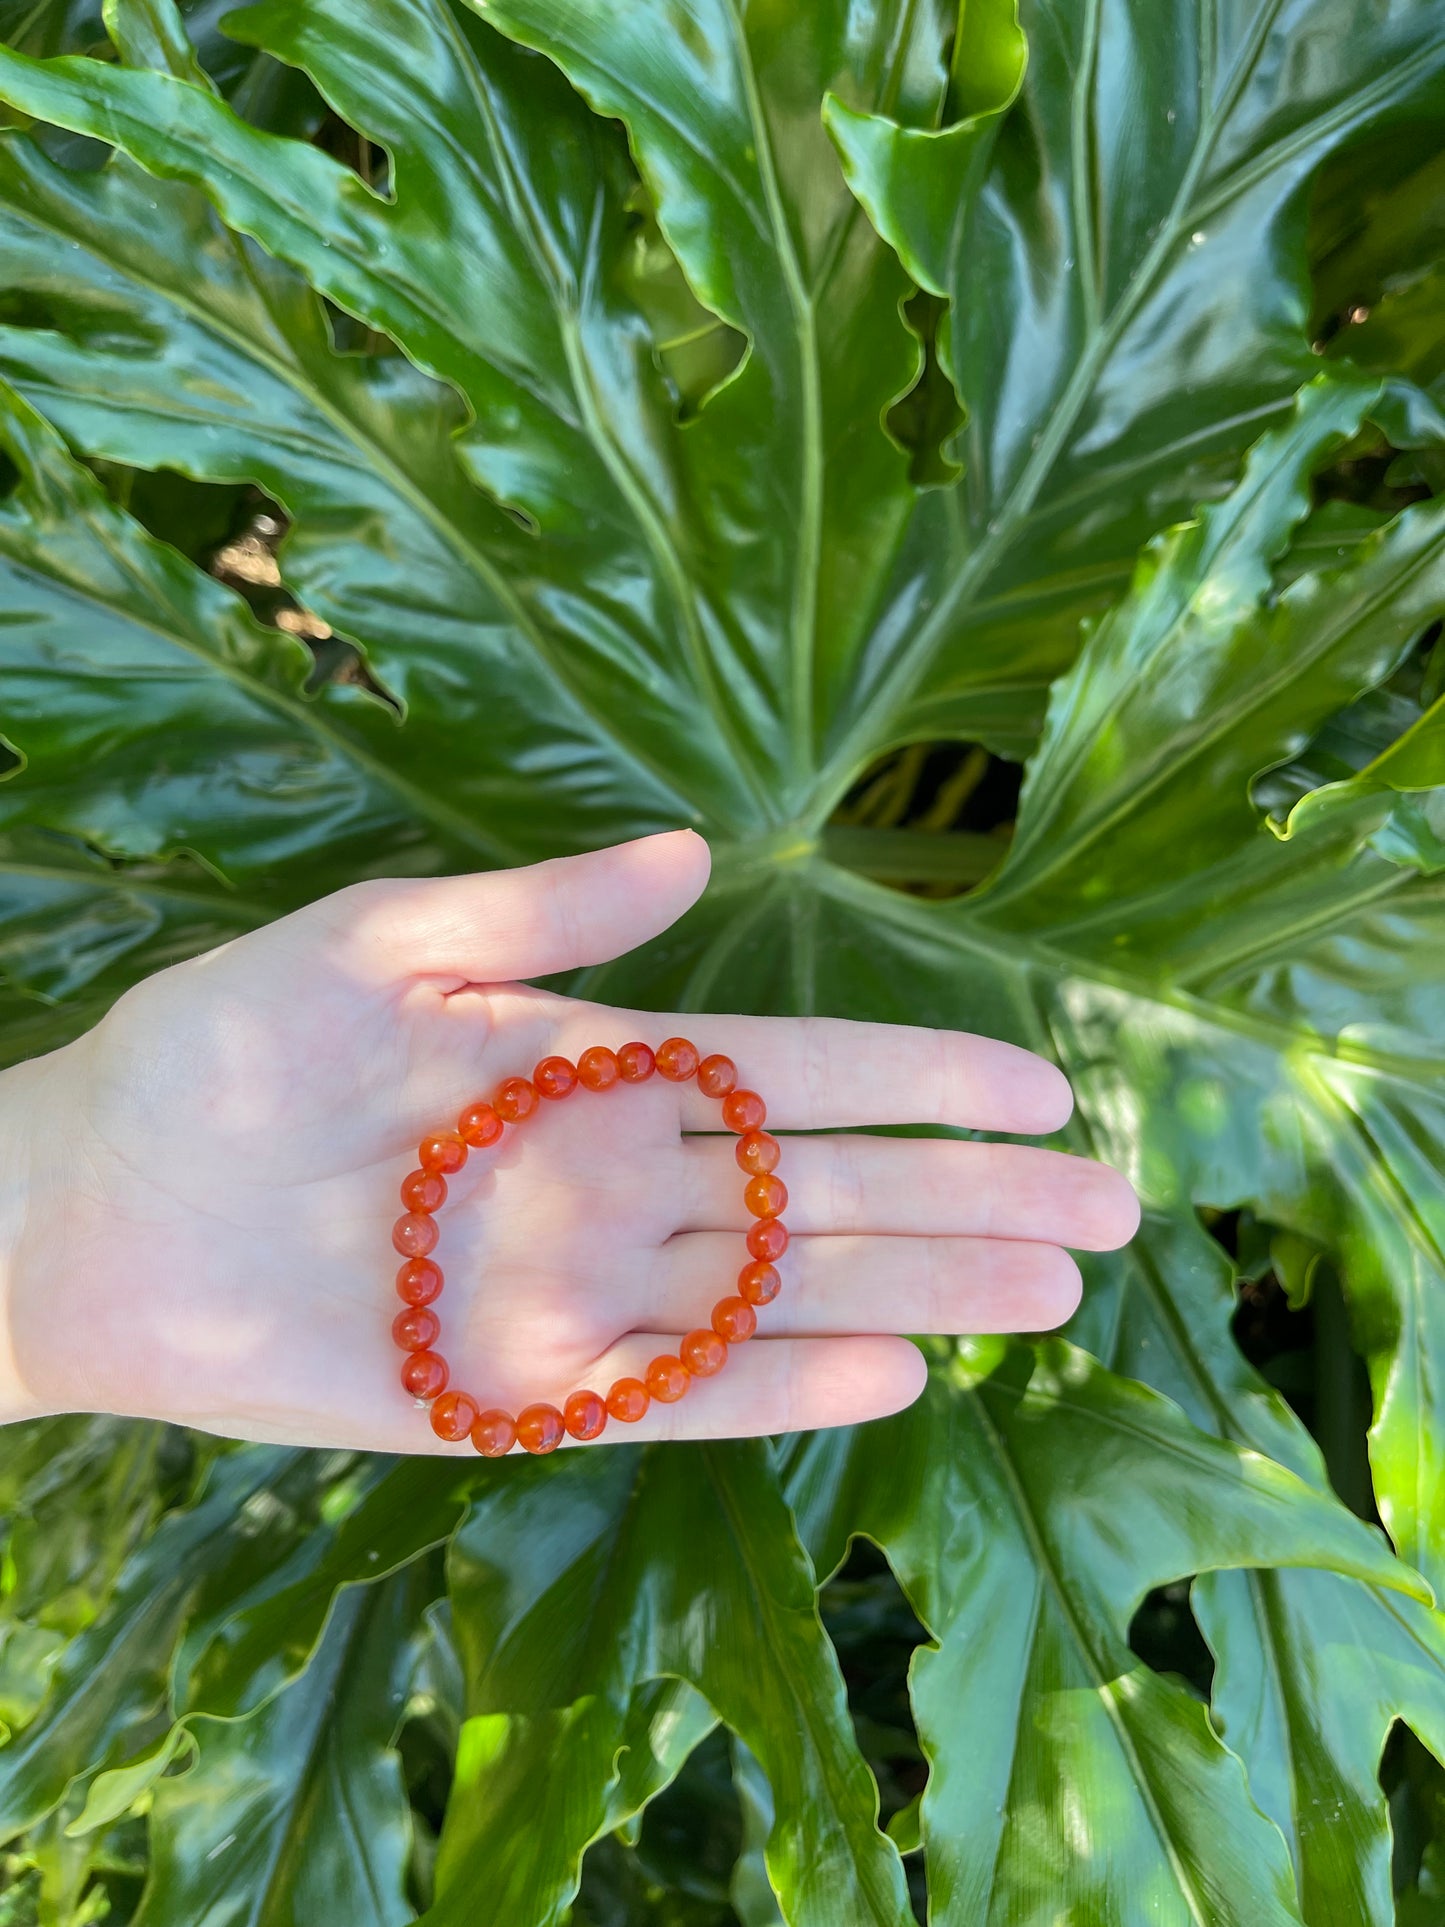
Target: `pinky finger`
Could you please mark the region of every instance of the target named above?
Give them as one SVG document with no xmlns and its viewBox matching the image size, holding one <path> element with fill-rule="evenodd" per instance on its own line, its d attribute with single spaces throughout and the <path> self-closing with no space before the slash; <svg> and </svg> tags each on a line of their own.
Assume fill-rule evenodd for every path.
<svg viewBox="0 0 1445 1927">
<path fill-rule="evenodd" d="M 922 1352 L 904 1337 L 869 1335 L 788 1339 L 754 1339 L 731 1347 L 725 1367 L 717 1375 L 692 1381 L 682 1399 L 670 1404 L 653 1399 L 642 1419 L 629 1424 L 610 1418 L 596 1444 L 759 1436 L 848 1425 L 891 1414 L 911 1404 L 924 1390 L 927 1368 Z M 649 1363 L 660 1354 L 677 1354 L 678 1336 L 631 1333 L 605 1353 L 587 1379 L 602 1395 L 619 1377 L 644 1377 Z M 562 1449 L 578 1442 L 567 1438 Z"/>
</svg>

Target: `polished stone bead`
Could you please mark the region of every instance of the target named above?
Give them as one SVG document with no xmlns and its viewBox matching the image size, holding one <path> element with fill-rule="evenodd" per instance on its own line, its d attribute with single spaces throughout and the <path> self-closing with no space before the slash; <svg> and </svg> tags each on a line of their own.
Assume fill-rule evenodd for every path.
<svg viewBox="0 0 1445 1927">
<path fill-rule="evenodd" d="M 773 1301 L 777 1296 L 781 1287 L 780 1275 L 773 1265 L 764 1261 L 754 1261 L 743 1266 L 739 1274 L 738 1289 L 740 1296 L 753 1306 L 763 1306 Z"/>
<path fill-rule="evenodd" d="M 459 1171 L 466 1162 L 468 1151 L 460 1136 L 454 1133 L 437 1133 L 422 1140 L 418 1152 L 418 1161 L 424 1170 L 449 1175 Z"/>
<path fill-rule="evenodd" d="M 479 1415 L 477 1403 L 470 1395 L 462 1391 L 445 1391 L 433 1402 L 430 1413 L 430 1422 L 436 1435 L 447 1442 L 457 1443 L 467 1439 Z"/>
<path fill-rule="evenodd" d="M 712 1054 L 701 1061 L 696 1074 L 699 1088 L 706 1096 L 721 1099 L 735 1088 L 737 1081 L 737 1068 L 730 1058 L 721 1054 Z"/>
<path fill-rule="evenodd" d="M 788 1230 L 779 1218 L 765 1218 L 757 1221 L 749 1228 L 746 1238 L 747 1247 L 753 1258 L 773 1262 L 786 1250 L 789 1240 Z"/>
<path fill-rule="evenodd" d="M 403 1363 L 400 1376 L 403 1387 L 413 1398 L 432 1399 L 445 1390 L 450 1372 L 444 1358 L 432 1351 L 413 1352 Z"/>
<path fill-rule="evenodd" d="M 458 1121 L 458 1134 L 471 1148 L 486 1148 L 500 1141 L 505 1129 L 502 1119 L 490 1104 L 479 1101 L 468 1106 L 461 1114 Z"/>
<path fill-rule="evenodd" d="M 680 1038 L 669 1038 L 658 1047 L 656 1053 L 656 1069 L 661 1076 L 672 1082 L 685 1082 L 695 1077 L 700 1061 L 700 1053 L 690 1041 Z"/>
<path fill-rule="evenodd" d="M 719 1300 L 711 1313 L 711 1323 L 715 1332 L 729 1344 L 744 1342 L 754 1334 L 757 1324 L 756 1314 L 751 1304 L 738 1295 Z"/>
<path fill-rule="evenodd" d="M 444 1204 L 447 1194 L 446 1180 L 437 1172 L 418 1169 L 404 1179 L 400 1188 L 401 1200 L 409 1212 L 434 1213 Z"/>
<path fill-rule="evenodd" d="M 439 1296 L 443 1288 L 444 1278 L 442 1271 L 432 1260 L 423 1257 L 410 1259 L 400 1267 L 396 1275 L 396 1288 L 399 1296 L 409 1305 L 422 1306 L 430 1304 Z"/>
<path fill-rule="evenodd" d="M 765 1175 L 772 1172 L 779 1162 L 780 1146 L 777 1139 L 762 1130 L 749 1130 L 738 1139 L 735 1149 L 735 1159 L 740 1168 L 752 1175 Z"/>
<path fill-rule="evenodd" d="M 606 1405 L 600 1396 L 591 1390 L 580 1390 L 571 1394 L 564 1402 L 563 1419 L 568 1433 L 580 1440 L 590 1440 L 599 1436 L 605 1427 L 608 1415 Z"/>
<path fill-rule="evenodd" d="M 499 1409 L 493 1408 L 480 1413 L 471 1429 L 470 1436 L 475 1449 L 484 1456 L 491 1457 L 501 1456 L 510 1451 L 516 1440 L 516 1427 L 511 1415 Z"/>
<path fill-rule="evenodd" d="M 624 1045 L 616 1052 L 619 1074 L 622 1081 L 629 1083 L 640 1083 L 652 1077 L 656 1066 L 655 1056 L 651 1048 L 644 1043 L 633 1042 Z"/>
<path fill-rule="evenodd" d="M 606 1404 L 610 1416 L 620 1422 L 629 1423 L 636 1422 L 645 1414 L 651 1401 L 646 1385 L 640 1379 L 633 1377 L 623 1377 L 614 1382 L 607 1395 Z"/>
<path fill-rule="evenodd" d="M 518 1415 L 516 1422 L 517 1439 L 529 1453 L 541 1455 L 555 1450 L 566 1433 L 562 1413 L 554 1406 L 543 1401 L 525 1407 Z"/>
<path fill-rule="evenodd" d="M 741 1133 L 759 1130 L 766 1120 L 766 1107 L 759 1093 L 744 1089 L 735 1089 L 723 1099 L 721 1108 L 723 1121 L 729 1129 Z"/>
<path fill-rule="evenodd" d="M 439 1233 L 435 1221 L 429 1213 L 409 1212 L 394 1223 L 391 1239 L 396 1250 L 405 1257 L 424 1257 L 437 1245 Z"/>
<path fill-rule="evenodd" d="M 578 1059 L 577 1072 L 579 1080 L 586 1089 L 593 1091 L 602 1091 L 610 1088 L 618 1082 L 620 1073 L 617 1055 L 607 1047 L 593 1046 L 582 1052 Z"/>
<path fill-rule="evenodd" d="M 540 1096 L 549 1100 L 559 1100 L 571 1094 L 577 1087 L 578 1079 L 576 1067 L 564 1056 L 552 1055 L 541 1060 L 534 1069 L 531 1082 Z"/>
<path fill-rule="evenodd" d="M 762 1219 L 779 1217 L 786 1207 L 788 1196 L 786 1187 L 780 1179 L 770 1173 L 753 1177 L 745 1187 L 744 1199 L 747 1210 L 755 1217 Z"/>
<path fill-rule="evenodd" d="M 712 1328 L 699 1328 L 685 1335 L 679 1346 L 679 1356 L 690 1374 L 696 1378 L 715 1375 L 726 1362 L 728 1349 L 725 1340 Z"/>
<path fill-rule="evenodd" d="M 646 1388 L 653 1399 L 665 1403 L 676 1402 L 684 1395 L 690 1382 L 690 1375 L 679 1356 L 664 1354 L 654 1358 L 648 1366 L 645 1375 Z"/>
<path fill-rule="evenodd" d="M 395 1316 L 392 1328 L 393 1339 L 403 1350 L 414 1353 L 428 1351 L 439 1335 L 440 1325 L 436 1314 L 426 1307 L 408 1306 Z"/>
<path fill-rule="evenodd" d="M 521 1077 L 512 1077 L 503 1081 L 496 1092 L 493 1102 L 497 1114 L 507 1123 L 516 1123 L 530 1115 L 535 1109 L 538 1102 L 537 1092 L 528 1079 Z"/>
</svg>

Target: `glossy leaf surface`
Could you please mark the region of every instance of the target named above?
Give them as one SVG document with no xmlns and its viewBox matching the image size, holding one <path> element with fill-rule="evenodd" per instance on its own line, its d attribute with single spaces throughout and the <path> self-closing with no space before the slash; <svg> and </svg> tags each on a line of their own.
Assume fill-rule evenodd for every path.
<svg viewBox="0 0 1445 1927">
<path fill-rule="evenodd" d="M 1440 617 L 1445 614 L 1438 175 L 1445 46 L 1434 1 L 1053 0 L 790 7 L 723 0 L 268 1 L 240 12 L 113 0 L 6 22 L 0 93 L 17 124 L 0 136 L 0 727 L 18 762 L 0 790 L 0 990 L 12 1058 L 63 1042 L 134 979 L 361 875 L 504 865 L 688 821 L 715 846 L 710 895 L 651 950 L 582 975 L 587 995 L 660 1007 L 824 1011 L 985 1030 L 1057 1056 L 1080 1098 L 1064 1143 L 1127 1168 L 1150 1211 L 1131 1252 L 1094 1265 L 1068 1344 L 937 1346 L 927 1397 L 883 1426 L 703 1450 L 624 1447 L 499 1468 L 229 1451 L 202 1465 L 164 1435 L 67 1424 L 17 1441 L 3 1485 L 14 1574 L 0 1650 L 0 1813 L 57 1902 L 147 1842 L 143 1927 L 302 1919 L 642 1923 L 689 1854 L 658 1844 L 666 1809 L 726 1812 L 733 1872 L 666 1895 L 668 1925 L 906 1923 L 924 1883 L 935 1922 L 1026 1927 L 1067 1919 L 1386 1927 L 1395 1912 L 1380 1752 L 1395 1721 L 1445 1754 L 1445 1634 L 1413 1571 L 1445 1584 L 1445 1098 Z M 1400 1559 L 1333 1494 L 1321 1450 L 1231 1336 L 1234 1275 L 1198 1213 L 1250 1215 L 1336 1274 L 1369 1381 L 1372 1497 Z M 859 1534 L 879 1545 L 925 1632 L 909 1681 L 926 1786 L 881 1829 L 870 1736 L 816 1602 Z M 1028 769 L 1005 826 L 860 820 L 852 802 L 900 747 L 973 743 Z M 1130 1647 L 1140 1603 L 1188 1580 L 1213 1676 L 1189 1689 Z M 226 575 L 219 530 L 250 544 L 251 576 Z"/>
</svg>

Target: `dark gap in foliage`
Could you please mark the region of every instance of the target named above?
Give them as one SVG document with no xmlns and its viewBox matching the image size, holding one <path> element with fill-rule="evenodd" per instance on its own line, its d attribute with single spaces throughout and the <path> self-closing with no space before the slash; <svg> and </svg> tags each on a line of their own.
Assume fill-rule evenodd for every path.
<svg viewBox="0 0 1445 1927">
<path fill-rule="evenodd" d="M 1414 502 L 1430 498 L 1431 490 L 1423 481 L 1401 481 L 1399 468 L 1401 455 L 1378 431 L 1367 431 L 1352 441 L 1333 462 L 1318 472 L 1312 480 L 1312 498 L 1316 508 L 1329 501 L 1345 502 L 1392 517 Z"/>
<path fill-rule="evenodd" d="M 13 462 L 4 453 L 0 451 L 0 502 L 13 492 L 19 481 L 19 473 Z"/>
<path fill-rule="evenodd" d="M 1232 1322 L 1232 1333 L 1249 1363 L 1282 1394 L 1320 1446 L 1335 1493 L 1362 1519 L 1379 1524 L 1366 1446 L 1372 1403 L 1367 1369 L 1351 1344 L 1347 1309 L 1337 1273 L 1309 1241 L 1261 1222 L 1246 1210 L 1227 1213 L 1200 1213 L 1208 1229 L 1233 1259 L 1239 1274 L 1238 1303 Z"/>
<path fill-rule="evenodd" d="M 387 150 L 355 128 L 333 110 L 328 110 L 312 137 L 313 144 L 351 170 L 366 186 L 383 199 L 392 199 L 392 162 Z"/>
<path fill-rule="evenodd" d="M 1251 789 L 1252 801 L 1279 824 L 1302 796 L 1324 784 L 1354 777 L 1404 735 L 1445 690 L 1445 647 L 1441 643 L 1442 625 L 1436 621 L 1421 633 L 1388 678 L 1362 694 L 1322 725 L 1298 756 L 1257 778 Z"/>
<path fill-rule="evenodd" d="M 419 1915 L 433 1905 L 436 1856 L 446 1807 L 452 1788 L 458 1739 L 465 1712 L 465 1686 L 454 1640 L 449 1599 L 445 1599 L 445 1554 L 435 1550 L 428 1555 L 436 1598 L 424 1613 L 426 1636 L 419 1644 L 409 1686 L 405 1720 L 395 1740 L 412 1817 L 413 1848 L 407 1871 L 408 1896 Z"/>
<path fill-rule="evenodd" d="M 308 648 L 313 664 L 305 685 L 309 694 L 329 683 L 357 685 L 393 704 L 393 699 L 371 674 L 360 651 L 352 643 L 335 635 L 325 620 L 303 607 L 284 587 L 278 553 L 291 523 L 285 512 L 259 489 L 249 484 L 240 490 L 236 512 L 224 541 L 198 558 L 209 571 L 243 597 L 259 621 L 296 637 Z"/>
<path fill-rule="evenodd" d="M 1441 154 L 1438 119 L 1393 124 L 1389 131 L 1342 145 L 1322 166 L 1311 191 L 1307 229 L 1307 246 L 1314 293 L 1310 322 L 1311 337 L 1319 348 L 1329 344 L 1344 330 L 1361 325 L 1383 296 L 1438 262 L 1445 239 L 1445 157 Z"/>
<path fill-rule="evenodd" d="M 1209 1701 L 1215 1668 L 1213 1655 L 1201 1632 L 1191 1606 L 1191 1580 L 1180 1580 L 1151 1591 L 1137 1610 L 1129 1628 L 1128 1643 L 1136 1656 L 1156 1673 L 1178 1676 L 1203 1703 Z"/>
<path fill-rule="evenodd" d="M 124 1820 L 104 1830 L 93 1848 L 93 1868 L 80 1896 L 74 1920 L 104 1922 L 106 1927 L 126 1927 L 138 1910 L 146 1883 L 149 1855 L 146 1821 L 139 1819 Z M 0 1912 L 0 1924 L 9 1927 L 9 1920 Z"/>
<path fill-rule="evenodd" d="M 910 456 L 909 479 L 920 489 L 951 485 L 963 473 L 960 465 L 949 458 L 944 450 L 965 420 L 953 385 L 939 361 L 937 334 L 947 315 L 948 303 L 926 290 L 918 289 L 904 302 L 904 314 L 911 331 L 917 336 L 923 351 L 923 363 L 915 384 L 890 408 L 885 419 L 890 434 Z"/>
<path fill-rule="evenodd" d="M 67 0 L 67 4 L 55 4 L 53 0 L 0 0 L 0 44 L 31 57 L 42 58 L 71 53 L 100 58 L 110 57 L 110 43 L 103 16 L 102 0 Z"/>
<path fill-rule="evenodd" d="M 928 1641 L 928 1632 L 917 1617 L 882 1551 L 868 1539 L 856 1538 L 842 1567 L 819 1591 L 819 1609 L 825 1628 L 837 1651 L 857 1741 L 880 1788 L 880 1825 L 886 1829 L 902 1816 L 899 1828 L 905 1848 L 917 1832 L 907 1825 L 909 1808 L 922 1794 L 928 1777 L 909 1698 L 908 1671 L 915 1649 Z M 927 1918 L 923 1855 L 911 1852 L 906 1861 L 912 1898 L 920 1920 Z"/>
<path fill-rule="evenodd" d="M 1378 1777 L 1389 1804 L 1392 1838 L 1392 1884 L 1399 1903 L 1398 1927 L 1436 1927 L 1445 1917 L 1445 1770 L 1402 1721 L 1394 1722 L 1382 1753 Z"/>
<path fill-rule="evenodd" d="M 830 860 L 911 894 L 939 899 L 960 896 L 974 888 L 1003 862 L 1014 827 L 1023 768 L 975 742 L 916 743 L 887 753 L 864 771 L 840 802 L 824 833 L 824 851 Z"/>
<path fill-rule="evenodd" d="M 581 1885 L 570 1916 L 571 1927 L 719 1927 L 740 1927 L 729 1897 L 731 1876 L 743 1838 L 741 1809 L 734 1784 L 728 1730 L 719 1726 L 697 1746 L 675 1779 L 646 1807 L 634 1846 L 612 1833 L 593 1844 L 583 1861 Z"/>
<path fill-rule="evenodd" d="M 139 470 L 99 458 L 80 458 L 101 483 L 110 499 L 138 521 L 153 536 L 171 545 L 200 567 L 208 567 L 214 554 L 244 526 L 252 511 L 253 491 L 242 484 L 210 483 L 195 480 L 169 469 Z"/>
<path fill-rule="evenodd" d="M 228 36 L 224 24 L 227 15 L 236 12 L 236 0 L 179 0 L 180 10 L 199 63 L 238 115 L 260 129 L 301 139 L 312 138 L 330 110 L 307 73 Z"/>
</svg>

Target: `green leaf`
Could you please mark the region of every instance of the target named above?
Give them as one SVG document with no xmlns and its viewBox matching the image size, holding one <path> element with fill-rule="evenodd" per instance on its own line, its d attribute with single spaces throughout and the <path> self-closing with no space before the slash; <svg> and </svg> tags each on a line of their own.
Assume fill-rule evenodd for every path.
<svg viewBox="0 0 1445 1927">
<path fill-rule="evenodd" d="M 205 1572 L 235 1554 L 237 1539 L 257 1513 L 276 1510 L 267 1488 L 284 1472 L 286 1455 L 259 1451 L 223 1458 L 201 1503 L 170 1514 L 124 1566 L 102 1616 L 70 1642 L 56 1666 L 46 1703 L 0 1757 L 0 1834 L 9 1841 L 54 1809 L 74 1783 L 141 1751 L 151 1743 L 157 1718 L 167 1727 L 167 1671 L 185 1614 Z"/>
<path fill-rule="evenodd" d="M 1279 1827 L 1291 1849 L 1305 1920 L 1390 1927 L 1390 1817 L 1377 1775 L 1381 1750 L 1392 1719 L 1406 1718 L 1438 1749 L 1445 1692 L 1445 1618 L 1397 1594 L 1332 1574 L 1283 1571 L 1207 1574 L 1193 1585 L 1193 1607 L 1217 1657 L 1211 1714 L 1226 1744 L 1245 1762 L 1252 1797 Z M 1150 1224 L 1131 1254 L 1096 1264 L 1078 1335 L 1105 1354 L 1115 1369 L 1137 1375 L 1177 1399 L 1198 1425 L 1288 1465 L 1322 1490 L 1328 1489 L 1320 1452 L 1289 1408 L 1246 1364 L 1228 1333 L 1235 1302 L 1228 1260 L 1197 1225 Z"/>
<path fill-rule="evenodd" d="M 516 1921 L 557 1922 L 575 1890 L 583 1848 L 623 1817 L 608 1795 L 620 1748 L 632 1745 L 638 1692 L 662 1677 L 684 1681 L 745 1741 L 773 1789 L 775 1812 L 766 1850 L 768 1875 L 799 1927 L 833 1920 L 838 1892 L 848 1893 L 852 1918 L 904 1927 L 910 1916 L 898 1854 L 877 1828 L 877 1790 L 853 1738 L 835 1656 L 818 1619 L 811 1566 L 795 1537 L 765 1443 L 580 1452 L 555 1469 L 510 1466 L 460 1529 L 452 1548 L 452 1603 L 468 1686 L 468 1713 L 437 1871 L 438 1901 L 425 1918 L 436 1927 L 470 1918 L 483 1879 L 499 1915 Z"/>
<path fill-rule="evenodd" d="M 196 1721 L 197 1761 L 187 1772 L 160 1780 L 153 1792 L 151 1877 L 136 1919 L 139 1927 L 175 1920 L 204 1921 L 213 1927 L 269 1927 L 331 1915 L 363 1927 L 400 1927 L 415 1917 L 405 1892 L 411 1825 L 395 1738 L 405 1707 L 418 1628 L 418 1600 L 403 1576 L 339 1602 L 316 1653 L 295 1683 L 243 1721 Z"/>
<path fill-rule="evenodd" d="M 64 1823 L 154 1798 L 147 1926 L 330 1915 L 395 1918 L 409 1835 L 385 1701 L 435 1594 L 438 1550 L 470 1503 L 450 1565 L 466 1707 L 429 1918 L 561 1922 L 589 1845 L 637 1823 L 719 1719 L 730 1731 L 747 1832 L 731 1886 L 741 1918 L 906 1921 L 907 1886 L 855 1733 L 814 1585 L 860 1531 L 878 1538 L 935 1641 L 913 1664 L 914 1705 L 932 1776 L 917 1810 L 934 1920 L 1275 1920 L 1385 1927 L 1392 1904 L 1379 1746 L 1394 1719 L 1441 1752 L 1441 1623 L 1381 1542 L 1329 1495 L 1320 1455 L 1228 1337 L 1229 1283 L 1194 1214 L 1247 1209 L 1283 1253 L 1319 1253 L 1340 1276 L 1373 1389 L 1372 1474 L 1400 1558 L 1443 1584 L 1445 885 L 1425 837 L 1440 803 L 1427 634 L 1445 606 L 1439 396 L 1438 304 L 1428 209 L 1445 61 L 1433 0 L 1291 0 L 1236 10 L 1192 0 L 1023 0 L 1027 66 L 1010 7 L 575 0 L 269 2 L 237 15 L 111 0 L 116 61 L 70 57 L 84 11 L 8 37 L 0 96 L 46 125 L 0 137 L 0 362 L 14 487 L 0 502 L 0 722 L 21 761 L 0 790 L 0 945 L 7 1051 L 31 1055 L 92 1020 L 129 980 L 356 876 L 518 862 L 682 821 L 705 828 L 717 854 L 710 895 L 650 951 L 579 975 L 574 987 L 629 1006 L 817 1011 L 977 1028 L 1057 1055 L 1080 1097 L 1066 1143 L 1126 1167 L 1151 1205 L 1137 1251 L 1092 1270 L 1072 1349 L 938 1351 L 928 1400 L 885 1426 L 791 1442 L 785 1485 L 767 1448 L 604 1452 L 463 1473 L 227 1455 L 196 1506 L 83 1448 L 74 1523 L 58 1532 L 41 1431 L 17 1459 L 7 1707 L 25 1724 L 0 1763 L 0 1791 L 55 1907 L 77 1905 L 100 1830 L 64 1847 Z M 1031 761 L 1017 826 L 900 807 L 885 823 L 835 807 L 879 759 L 948 740 Z M 298 603 L 326 646 L 313 655 L 211 579 L 190 489 L 263 492 L 285 524 L 261 613 Z M 1148 1587 L 1190 1576 L 1217 1662 L 1211 1707 L 1130 1653 L 1129 1616 Z M 323 149 L 244 79 L 252 53 L 330 109 Z M 1318 307 L 1368 270 L 1373 313 L 1319 341 Z M 668 1917 L 636 1855 L 611 1900 Z M 160 1766 L 185 1730 L 202 1746 L 189 1778 Z M 118 150 L 87 172 L 56 127 Z M 413 1892 L 431 1893 L 428 1831 L 417 1827 Z M 376 1817 L 375 1850 L 349 1843 L 348 1808 Z M 133 477 L 180 490 L 170 521 Z"/>
<path fill-rule="evenodd" d="M 1290 837 L 1328 822 L 1333 813 L 1366 798 L 1382 798 L 1388 805 L 1371 837 L 1372 846 L 1382 854 L 1431 872 L 1445 867 L 1445 816 L 1441 816 L 1441 798 L 1445 793 L 1445 697 L 1441 698 L 1388 748 L 1351 779 L 1325 785 L 1309 793 L 1291 810 L 1282 834 Z"/>
<path fill-rule="evenodd" d="M 233 877 L 257 876 L 317 842 L 336 848 L 395 831 L 406 807 L 394 784 L 376 770 L 367 739 L 394 727 L 384 707 L 364 691 L 333 686 L 305 696 L 305 652 L 298 640 L 261 628 L 237 597 L 139 529 L 66 452 L 56 433 L 12 392 L 0 392 L 0 447 L 19 470 L 19 485 L 0 505 L 0 567 L 9 615 L 0 643 L 8 717 L 25 759 L 25 783 L 7 785 L 0 806 L 13 826 L 37 822 L 123 854 L 164 858 L 185 847 Z M 116 735 L 110 724 L 117 700 L 136 706 L 156 735 L 181 735 L 204 745 L 204 762 L 157 763 L 146 735 Z M 67 674 L 58 679 L 52 665 L 63 635 Z"/>
<path fill-rule="evenodd" d="M 1191 1572 L 1234 1566 L 1325 1565 L 1408 1589 L 1414 1581 L 1345 1510 L 1260 1455 L 1207 1439 L 1168 1404 L 1057 1342 L 1036 1356 L 1002 1341 L 977 1341 L 972 1354 L 936 1371 L 923 1405 L 879 1426 L 863 1451 L 823 1433 L 796 1446 L 787 1486 L 821 1571 L 839 1562 L 849 1533 L 863 1531 L 883 1547 L 936 1643 L 914 1658 L 913 1705 L 932 1768 L 921 1811 L 934 1915 L 941 1920 L 1017 1922 L 1047 1919 L 1061 1907 L 1106 1918 L 1110 1882 L 1150 1899 L 1160 1918 L 1228 1923 L 1298 1920 L 1280 1837 L 1253 1807 L 1239 1761 L 1221 1745 L 1197 1700 L 1134 1659 L 1125 1642 L 1130 1617 L 1148 1589 Z M 1026 1816 L 1067 1809 L 1087 1781 L 1090 1813 L 1109 1814 L 1109 1857 L 1101 1859 L 1086 1815 L 1042 1838 Z"/>
</svg>

